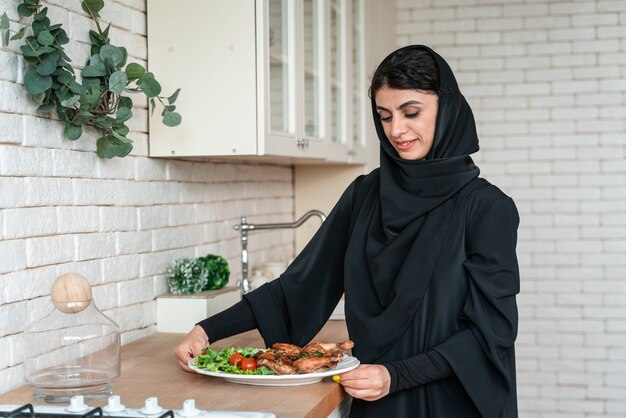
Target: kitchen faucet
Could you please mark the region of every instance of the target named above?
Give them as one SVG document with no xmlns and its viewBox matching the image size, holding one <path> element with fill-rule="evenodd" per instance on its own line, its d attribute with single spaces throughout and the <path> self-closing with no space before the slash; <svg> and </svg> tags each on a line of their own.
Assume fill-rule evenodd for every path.
<svg viewBox="0 0 626 418">
<path fill-rule="evenodd" d="M 251 224 L 247 222 L 247 216 L 241 216 L 241 223 L 234 226 L 234 229 L 240 231 L 242 248 L 242 272 L 241 279 L 237 280 L 237 285 L 240 289 L 242 295 L 251 291 L 250 281 L 248 275 L 248 253 L 247 249 L 248 237 L 248 232 L 254 230 L 282 229 L 287 228 L 296 228 L 303 224 L 306 220 L 312 216 L 318 216 L 323 223 L 327 216 L 322 212 L 318 210 L 310 210 L 297 220 L 291 223 Z"/>
</svg>

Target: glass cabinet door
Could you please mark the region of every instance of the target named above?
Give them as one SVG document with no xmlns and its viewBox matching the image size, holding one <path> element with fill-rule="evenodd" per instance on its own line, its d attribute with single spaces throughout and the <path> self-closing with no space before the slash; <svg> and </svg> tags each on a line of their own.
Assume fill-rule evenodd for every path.
<svg viewBox="0 0 626 418">
<path fill-rule="evenodd" d="M 344 68 L 346 63 L 345 44 L 345 18 L 344 13 L 346 0 L 331 0 L 330 7 L 330 137 L 331 143 L 338 144 L 346 144 L 344 123 L 346 119 L 344 102 L 345 94 L 345 83 Z"/>
<path fill-rule="evenodd" d="M 303 17 L 303 80 L 304 84 L 303 123 L 305 137 L 319 138 L 324 136 L 323 128 L 323 110 L 324 96 L 323 76 L 324 72 L 323 59 L 324 32 L 322 24 L 323 0 L 303 0 L 303 7 L 302 11 Z"/>
<path fill-rule="evenodd" d="M 364 71 L 365 70 L 364 55 L 364 38 L 363 29 L 364 25 L 363 0 L 352 0 L 352 49 L 351 54 L 352 66 L 352 92 L 351 96 L 352 112 L 352 127 L 351 131 L 352 141 L 352 155 L 356 154 L 359 148 L 364 148 L 366 144 L 365 133 L 365 119 L 366 109 L 370 108 L 367 92 L 367 88 Z"/>
<path fill-rule="evenodd" d="M 290 27 L 289 13 L 292 2 L 288 0 L 268 0 L 269 28 L 268 26 L 269 46 L 269 128 L 271 133 L 293 134 L 295 125 L 293 113 L 293 71 L 294 59 L 293 37 L 289 34 Z"/>
</svg>

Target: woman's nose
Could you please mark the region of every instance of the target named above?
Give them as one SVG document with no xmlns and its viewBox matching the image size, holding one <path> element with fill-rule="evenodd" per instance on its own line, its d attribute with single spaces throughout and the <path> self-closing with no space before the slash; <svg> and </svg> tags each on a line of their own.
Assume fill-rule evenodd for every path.
<svg viewBox="0 0 626 418">
<path fill-rule="evenodd" d="M 398 117 L 393 117 L 391 123 L 391 129 L 390 133 L 393 137 L 397 138 L 401 136 L 403 134 L 407 132 L 407 129 L 405 123 Z"/>
</svg>

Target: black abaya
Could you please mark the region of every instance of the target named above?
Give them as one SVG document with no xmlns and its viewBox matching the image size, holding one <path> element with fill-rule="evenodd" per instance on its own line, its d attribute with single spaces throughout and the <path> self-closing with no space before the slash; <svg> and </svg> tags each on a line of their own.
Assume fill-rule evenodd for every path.
<svg viewBox="0 0 626 418">
<path fill-rule="evenodd" d="M 386 139 L 372 99 L 375 122 L 381 145 L 381 167 L 350 185 L 315 236 L 279 279 L 245 296 L 253 312 L 259 329 L 267 345 L 277 342 L 306 343 L 322 328 L 344 291 L 347 323 L 350 338 L 356 343 L 352 353 L 364 363 L 382 364 L 407 372 L 413 359 L 426 352 L 435 352 L 448 363 L 453 372 L 452 376 L 424 384 L 412 383 L 406 378 L 398 391 L 373 402 L 354 400 L 351 411 L 353 417 L 517 417 L 515 378 L 514 343 L 517 332 L 517 312 L 515 297 L 519 290 L 519 276 L 515 251 L 518 215 L 513 201 L 493 185 L 478 177 L 478 169 L 468 155 L 478 150 L 478 140 L 471 110 L 460 92 L 450 69 L 443 59 L 426 47 L 416 46 L 402 49 L 422 48 L 435 58 L 440 77 L 439 109 L 434 144 L 427 158 L 419 161 L 402 160 Z"/>
</svg>

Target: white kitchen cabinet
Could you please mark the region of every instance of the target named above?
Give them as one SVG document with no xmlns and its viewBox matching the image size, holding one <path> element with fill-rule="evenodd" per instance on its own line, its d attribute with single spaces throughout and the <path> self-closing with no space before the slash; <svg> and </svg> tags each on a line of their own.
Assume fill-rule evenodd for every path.
<svg viewBox="0 0 626 418">
<path fill-rule="evenodd" d="M 182 3 L 159 0 L 147 2 L 149 71 L 153 71 L 167 93 L 182 88 L 176 105 L 183 118 L 182 124 L 174 128 L 163 126 L 158 111 L 150 119 L 150 156 L 207 156 L 262 157 L 285 162 L 360 162 L 359 153 L 366 145 L 361 130 L 365 129 L 362 116 L 363 98 L 367 98 L 363 61 L 362 0 L 188 0 Z"/>
</svg>

